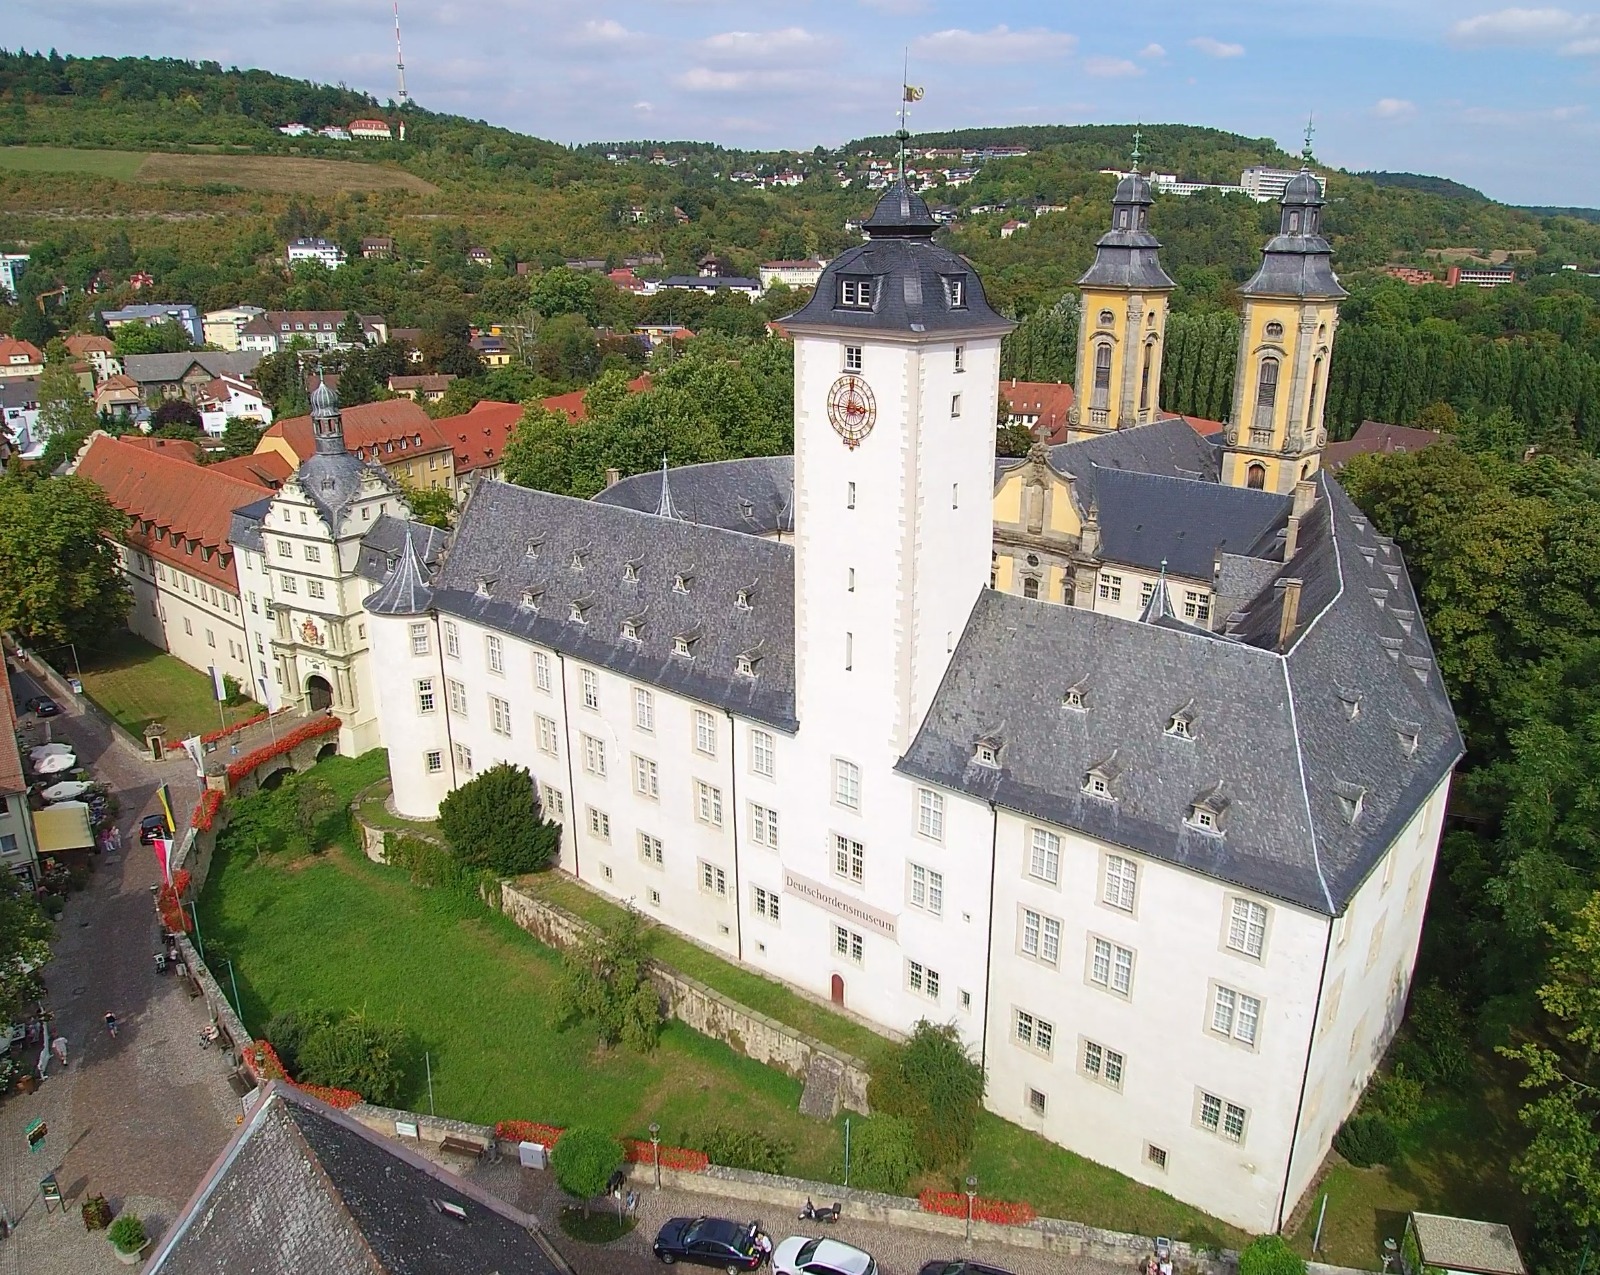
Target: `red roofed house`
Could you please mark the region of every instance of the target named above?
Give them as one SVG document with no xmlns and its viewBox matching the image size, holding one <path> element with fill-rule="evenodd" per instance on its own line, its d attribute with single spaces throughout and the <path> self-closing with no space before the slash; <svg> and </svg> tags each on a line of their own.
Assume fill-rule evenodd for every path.
<svg viewBox="0 0 1600 1275">
<path fill-rule="evenodd" d="M 96 334 L 76 334 L 65 337 L 65 344 L 74 358 L 86 361 L 93 368 L 96 384 L 113 375 L 122 373 L 124 369 L 113 342 L 106 337 Z"/>
<path fill-rule="evenodd" d="M 500 477 L 500 460 L 511 431 L 521 419 L 524 409 L 523 404 L 485 400 L 474 405 L 470 411 L 462 415 L 440 419 L 435 423 L 454 450 L 454 473 L 458 482 L 469 476 Z"/>
<path fill-rule="evenodd" d="M 1367 454 L 1388 454 L 1420 451 L 1440 441 L 1442 436 L 1439 432 L 1412 427 L 1397 426 L 1372 420 L 1364 420 L 1349 440 L 1329 443 L 1324 450 L 1323 465 L 1336 474 L 1353 456 Z"/>
<path fill-rule="evenodd" d="M 271 422 L 273 413 L 257 387 L 250 381 L 226 373 L 208 382 L 196 393 L 195 404 L 200 412 L 203 427 L 209 435 L 221 437 L 230 419 L 252 420 L 259 428 Z"/>
<path fill-rule="evenodd" d="M 383 466 L 397 480 L 417 489 L 442 488 L 454 491 L 453 449 L 436 423 L 416 402 L 402 398 L 348 407 L 341 411 L 346 448 L 357 457 Z M 316 451 L 310 415 L 278 421 L 265 430 L 255 451 L 278 453 L 295 468 Z"/>
<path fill-rule="evenodd" d="M 7 337 L 0 337 L 0 378 L 36 377 L 44 370 L 45 356 L 37 347 L 26 341 Z"/>
<path fill-rule="evenodd" d="M 38 860 L 32 817 L 27 796 L 27 785 L 17 741 L 16 713 L 8 678 L 0 678 L 0 870 L 8 871 L 31 884 L 36 879 Z"/>
<path fill-rule="evenodd" d="M 359 119 L 350 121 L 348 130 L 353 140 L 392 140 L 392 130 L 386 121 L 379 119 Z"/>
<path fill-rule="evenodd" d="M 94 388 L 93 401 L 97 412 L 108 412 L 125 418 L 132 415 L 143 403 L 143 396 L 138 383 L 124 373 L 116 373 L 103 380 Z"/>
<path fill-rule="evenodd" d="M 159 445 L 167 440 L 121 440 L 96 430 L 78 456 L 72 472 L 95 483 L 130 522 L 118 551 L 134 600 L 126 623 L 135 633 L 201 671 L 215 665 L 225 674 L 234 676 L 247 691 L 253 689 L 248 618 L 242 605 L 230 534 L 232 511 L 263 499 L 268 489 L 215 467 L 196 465 L 178 449 Z"/>
<path fill-rule="evenodd" d="M 583 400 L 588 391 L 584 389 L 542 399 L 542 406 L 548 410 L 565 412 L 573 422 L 585 420 L 587 411 Z M 649 389 L 651 382 L 650 373 L 644 373 L 627 383 L 630 392 L 638 393 Z"/>
<path fill-rule="evenodd" d="M 213 463 L 210 467 L 213 471 L 230 475 L 275 491 L 282 487 L 284 483 L 294 472 L 294 467 L 278 452 L 268 451 L 248 454 Z"/>
<path fill-rule="evenodd" d="M 1045 442 L 1053 444 L 1067 441 L 1067 416 L 1074 399 L 1074 387 L 1060 382 L 1029 382 L 1013 379 L 1001 382 L 1000 392 L 1010 409 L 1007 424 L 1025 426 L 1038 437 L 1042 430 Z"/>
</svg>

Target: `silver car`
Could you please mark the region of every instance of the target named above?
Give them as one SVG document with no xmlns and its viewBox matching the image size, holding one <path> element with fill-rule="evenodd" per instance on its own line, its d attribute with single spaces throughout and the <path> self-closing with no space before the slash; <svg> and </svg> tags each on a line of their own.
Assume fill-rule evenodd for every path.
<svg viewBox="0 0 1600 1275">
<path fill-rule="evenodd" d="M 831 1239 L 791 1236 L 777 1246 L 771 1257 L 773 1275 L 877 1275 L 878 1269 L 872 1255 L 851 1245 Z"/>
</svg>

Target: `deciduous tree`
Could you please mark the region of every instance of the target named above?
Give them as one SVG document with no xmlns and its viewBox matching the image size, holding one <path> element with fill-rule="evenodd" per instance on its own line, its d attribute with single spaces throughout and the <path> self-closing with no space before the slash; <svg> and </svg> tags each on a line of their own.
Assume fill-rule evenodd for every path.
<svg viewBox="0 0 1600 1275">
<path fill-rule="evenodd" d="M 54 477 L 37 480 L 11 475 L 0 480 L 0 628 L 14 629 L 35 645 L 56 646 L 70 642 L 93 645 L 108 638 L 120 628 L 133 601 L 111 540 L 122 533 L 127 520 L 108 502 L 98 486 L 78 477 Z"/>
</svg>

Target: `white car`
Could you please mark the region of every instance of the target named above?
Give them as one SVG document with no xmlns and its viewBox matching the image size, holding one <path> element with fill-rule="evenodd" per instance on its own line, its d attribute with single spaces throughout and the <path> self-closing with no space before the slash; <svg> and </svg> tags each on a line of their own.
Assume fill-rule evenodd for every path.
<svg viewBox="0 0 1600 1275">
<path fill-rule="evenodd" d="M 791 1236 L 780 1243 L 773 1252 L 771 1260 L 773 1275 L 877 1275 L 878 1268 L 871 1255 L 853 1246 L 832 1239 Z"/>
</svg>

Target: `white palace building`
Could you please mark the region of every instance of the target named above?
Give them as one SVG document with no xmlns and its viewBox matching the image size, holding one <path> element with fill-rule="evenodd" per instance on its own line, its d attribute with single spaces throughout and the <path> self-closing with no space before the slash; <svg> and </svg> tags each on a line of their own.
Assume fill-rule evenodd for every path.
<svg viewBox="0 0 1600 1275">
<path fill-rule="evenodd" d="M 986 1070 L 989 1108 L 1079 1153 L 1254 1232 L 1283 1226 L 1387 1046 L 1404 1009 L 1459 736 L 1399 553 L 1317 466 L 1323 439 L 1319 383 L 1337 301 L 1314 181 L 1288 184 L 1283 225 L 1250 286 L 1236 416 L 1252 426 L 1209 441 L 1153 406 L 1167 291 L 1144 220 L 1148 183 L 1126 178 L 1088 283 L 1081 362 L 1085 404 L 1108 403 L 1077 441 L 996 466 L 1000 339 L 1009 331 L 968 262 L 936 243 L 928 207 L 896 184 L 864 225 L 869 238 L 828 265 L 811 300 L 784 324 L 795 340 L 795 455 L 640 475 L 588 502 L 485 479 L 474 486 L 441 553 L 408 530 L 365 608 L 377 717 L 400 813 L 427 818 L 452 788 L 503 759 L 533 772 L 547 813 L 564 824 L 561 866 L 596 888 L 764 973 L 902 1032 L 922 1018 L 955 1023 Z M 1011 524 L 999 562 L 996 491 L 1027 481 Z M 337 408 L 325 393 L 315 411 L 336 450 Z M 1056 574 L 1027 586 L 1034 540 Z M 1136 608 L 1104 581 L 1148 583 Z M 1183 564 L 1181 594 L 1154 557 Z"/>
</svg>

